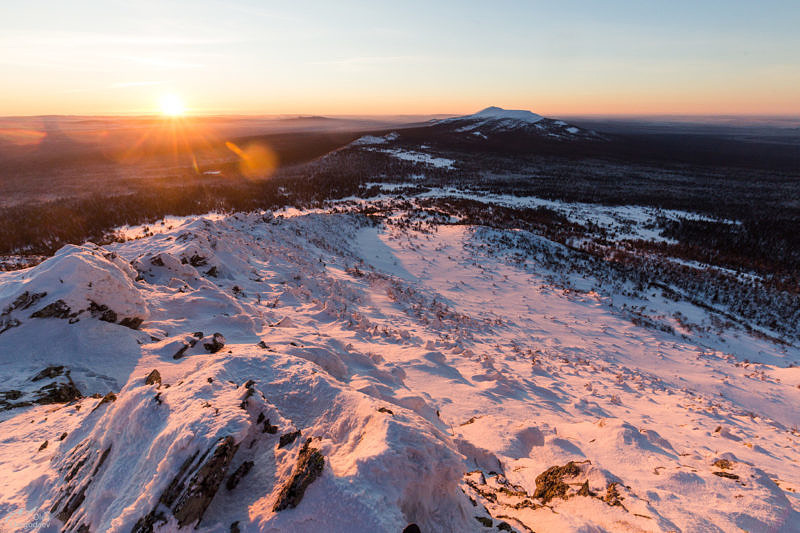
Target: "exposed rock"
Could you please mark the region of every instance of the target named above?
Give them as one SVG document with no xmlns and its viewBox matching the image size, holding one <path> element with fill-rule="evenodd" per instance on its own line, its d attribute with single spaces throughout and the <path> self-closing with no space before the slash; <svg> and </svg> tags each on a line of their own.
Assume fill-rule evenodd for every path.
<svg viewBox="0 0 800 533">
<path fill-rule="evenodd" d="M 31 318 L 53 318 L 66 319 L 70 317 L 71 309 L 64 301 L 60 299 L 31 314 Z"/>
<path fill-rule="evenodd" d="M 380 407 L 378 410 L 378 412 L 385 413 L 390 415 L 394 415 L 393 411 L 385 407 Z"/>
<path fill-rule="evenodd" d="M 121 325 L 129 328 L 137 331 L 143 322 L 143 319 L 139 317 L 127 317 L 122 319 L 119 323 Z"/>
<path fill-rule="evenodd" d="M 177 360 L 184 356 L 185 352 L 187 351 L 190 346 L 188 343 L 184 343 L 184 345 L 173 355 L 173 359 Z"/>
<path fill-rule="evenodd" d="M 493 526 L 493 522 L 491 518 L 480 516 L 475 516 L 474 518 L 485 527 L 490 528 Z"/>
<path fill-rule="evenodd" d="M 574 477 L 580 474 L 581 471 L 575 462 L 571 461 L 563 466 L 552 466 L 535 478 L 536 488 L 533 498 L 541 498 L 544 504 L 556 497 L 564 497 L 569 489 L 568 485 L 561 480 L 565 477 Z"/>
<path fill-rule="evenodd" d="M 78 490 L 70 495 L 62 509 L 57 515 L 58 519 L 66 524 L 74 513 L 83 502 L 85 498 L 85 494 L 90 482 L 87 482 Z"/>
<path fill-rule="evenodd" d="M 145 381 L 146 385 L 151 385 L 156 384 L 161 385 L 162 379 L 160 374 L 156 368 L 146 376 Z"/>
<path fill-rule="evenodd" d="M 190 257 L 189 260 L 189 264 L 190 264 L 195 267 L 203 266 L 207 264 L 207 259 L 195 253 L 195 254 Z"/>
<path fill-rule="evenodd" d="M 204 343 L 204 348 L 210 353 L 215 353 L 219 351 L 224 347 L 225 343 L 225 339 L 222 334 L 217 332 L 213 334 L 212 339 L 208 342 Z"/>
<path fill-rule="evenodd" d="M 587 496 L 591 497 L 595 496 L 594 492 L 591 491 L 587 479 L 583 484 L 579 490 L 578 489 L 577 495 L 582 496 Z"/>
<path fill-rule="evenodd" d="M 301 430 L 297 430 L 292 432 L 284 434 L 280 436 L 279 441 L 278 447 L 279 449 L 289 445 L 295 441 L 301 434 Z"/>
<path fill-rule="evenodd" d="M 64 373 L 64 366 L 61 365 L 57 366 L 50 366 L 44 369 L 34 376 L 31 380 L 35 382 L 40 380 L 49 378 L 51 379 L 59 376 Z"/>
<path fill-rule="evenodd" d="M 240 465 L 228 479 L 226 483 L 226 487 L 229 491 L 233 490 L 237 486 L 241 479 L 247 475 L 254 465 L 254 461 L 246 461 Z"/>
<path fill-rule="evenodd" d="M 714 466 L 722 470 L 728 470 L 732 468 L 732 462 L 726 459 L 717 459 L 711 464 Z"/>
<path fill-rule="evenodd" d="M 186 485 L 186 481 L 193 471 L 192 469 L 199 455 L 199 449 L 184 461 L 178 471 L 162 494 L 160 495 L 158 504 L 147 514 L 139 519 L 132 529 L 132 533 L 153 533 L 155 524 L 164 524 L 168 521 L 164 511 L 158 507 L 162 505 L 169 509 L 183 493 Z M 210 453 L 210 450 L 204 454 L 203 459 Z"/>
<path fill-rule="evenodd" d="M 15 310 L 23 310 L 28 308 L 47 295 L 47 292 L 33 293 L 32 294 L 27 291 L 25 291 L 16 298 L 14 302 L 3 311 L 3 315 L 9 314 Z"/>
<path fill-rule="evenodd" d="M 0 320 L 0 334 L 14 327 L 18 327 L 21 323 L 18 319 L 14 318 L 6 317 L 2 317 Z"/>
<path fill-rule="evenodd" d="M 44 404 L 61 403 L 67 403 L 83 397 L 80 392 L 71 380 L 66 383 L 51 383 L 41 388 L 35 393 L 39 395 L 34 403 Z"/>
<path fill-rule="evenodd" d="M 262 433 L 266 433 L 273 434 L 277 433 L 278 427 L 270 424 L 270 419 L 265 417 L 264 412 L 260 413 L 256 422 L 258 424 L 262 424 Z"/>
<path fill-rule="evenodd" d="M 0 393 L 6 401 L 7 400 L 16 400 L 20 398 L 22 396 L 22 392 L 18 390 L 12 389 L 12 390 L 1 392 Z"/>
<path fill-rule="evenodd" d="M 93 412 L 100 408 L 102 405 L 110 403 L 116 401 L 116 395 L 112 392 L 108 392 L 95 407 L 92 411 Z"/>
<path fill-rule="evenodd" d="M 92 317 L 98 318 L 99 320 L 108 322 L 112 323 L 116 323 L 117 319 L 117 313 L 104 304 L 98 304 L 94 301 L 90 301 L 89 311 Z"/>
<path fill-rule="evenodd" d="M 19 319 L 9 316 L 9 315 L 16 310 L 22 310 L 26 309 L 48 294 L 46 292 L 34 293 L 32 294 L 26 291 L 19 296 L 8 306 L 4 310 L 0 316 L 0 334 L 14 327 L 18 327 L 21 323 Z"/>
<path fill-rule="evenodd" d="M 267 419 L 263 421 L 262 432 L 262 433 L 275 434 L 277 433 L 278 429 L 278 427 L 274 425 L 271 425 L 270 420 L 271 419 Z"/>
<path fill-rule="evenodd" d="M 190 473 L 190 467 L 192 467 L 199 454 L 199 450 L 198 450 L 184 461 L 178 471 L 160 497 L 159 501 L 168 507 L 172 505 L 184 489 L 186 479 L 187 479 Z M 206 452 L 205 456 L 210 452 Z"/>
<path fill-rule="evenodd" d="M 245 395 L 240 404 L 240 409 L 247 409 L 247 404 L 248 400 L 255 392 L 254 386 L 256 382 L 252 380 L 248 380 L 244 385 L 246 389 Z"/>
<path fill-rule="evenodd" d="M 109 445 L 104 451 L 100 457 L 92 473 L 92 476 L 95 476 L 106 460 L 111 450 L 111 445 Z"/>
<path fill-rule="evenodd" d="M 217 491 L 225 476 L 230 463 L 238 447 L 232 437 L 228 436 L 218 441 L 211 455 L 198 470 L 178 499 L 173 509 L 173 514 L 176 518 L 180 527 L 195 523 L 200 520 Z"/>
<path fill-rule="evenodd" d="M 238 524 L 239 524 L 239 520 L 235 522 L 231 523 L 230 528 L 230 533 L 241 533 L 241 531 Z"/>
<path fill-rule="evenodd" d="M 721 471 L 713 471 L 712 473 L 717 476 L 730 479 L 737 480 L 739 479 L 739 476 L 735 474 L 729 472 Z"/>
<path fill-rule="evenodd" d="M 293 508 L 297 506 L 303 498 L 306 488 L 323 473 L 325 461 L 323 455 L 316 449 L 310 447 L 312 438 L 308 438 L 299 453 L 297 463 L 292 474 L 278 494 L 278 497 L 273 509 L 276 512 L 289 508 Z"/>
<path fill-rule="evenodd" d="M 621 502 L 623 498 L 620 495 L 618 489 L 618 482 L 612 482 L 607 485 L 606 494 L 602 500 L 609 505 L 614 506 L 619 506 L 624 508 Z"/>
<path fill-rule="evenodd" d="M 151 512 L 139 519 L 131 530 L 131 533 L 154 533 L 154 526 L 157 524 L 167 523 L 167 519 L 163 512 Z"/>
<path fill-rule="evenodd" d="M 68 524 L 70 519 L 84 501 L 86 492 L 100 469 L 106 460 L 111 450 L 110 446 L 98 457 L 91 472 L 84 467 L 93 464 L 90 460 L 95 450 L 90 441 L 85 440 L 71 450 L 65 470 L 67 473 L 64 477 L 64 485 L 60 490 L 60 496 L 50 509 L 50 513 L 56 513 L 57 518 L 65 524 L 64 531 L 89 531 L 89 525 L 84 523 L 78 524 Z"/>
<path fill-rule="evenodd" d="M 404 529 L 402 533 L 421 533 L 421 531 L 418 525 L 414 523 L 412 523 L 407 526 Z"/>
<path fill-rule="evenodd" d="M 45 440 L 40 446 L 38 450 L 39 451 L 41 451 L 47 448 L 48 444 L 48 440 Z"/>
<path fill-rule="evenodd" d="M 218 277 L 218 270 L 216 266 L 212 266 L 205 274 L 208 276 L 213 277 Z"/>
</svg>

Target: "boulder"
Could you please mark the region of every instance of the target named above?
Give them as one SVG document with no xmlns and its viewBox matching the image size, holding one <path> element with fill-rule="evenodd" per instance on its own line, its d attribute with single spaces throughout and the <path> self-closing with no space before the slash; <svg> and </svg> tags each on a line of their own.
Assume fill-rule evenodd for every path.
<svg viewBox="0 0 800 533">
<path fill-rule="evenodd" d="M 152 385 L 154 384 L 161 385 L 162 379 L 160 373 L 155 369 L 146 376 L 145 381 L 146 385 Z"/>
<path fill-rule="evenodd" d="M 204 348 L 210 353 L 215 353 L 220 351 L 224 347 L 225 343 L 225 339 L 222 334 L 217 332 L 213 334 L 212 339 L 204 343 Z"/>
</svg>

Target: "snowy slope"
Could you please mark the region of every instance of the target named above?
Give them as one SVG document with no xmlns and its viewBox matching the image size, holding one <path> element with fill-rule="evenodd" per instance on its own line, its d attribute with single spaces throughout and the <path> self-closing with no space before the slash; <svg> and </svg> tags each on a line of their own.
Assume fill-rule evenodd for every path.
<svg viewBox="0 0 800 533">
<path fill-rule="evenodd" d="M 520 261 L 519 239 L 533 240 L 542 255 L 562 248 L 538 236 L 460 225 L 408 224 L 401 211 L 381 224 L 354 213 L 299 213 L 287 218 L 257 213 L 189 220 L 166 233 L 105 247 L 68 247 L 35 268 L 0 275 L 0 302 L 8 329 L 0 334 L 1 389 L 6 409 L 0 412 L 1 525 L 43 524 L 42 531 L 171 531 L 196 526 L 201 531 L 399 531 L 414 522 L 424 531 L 617 531 L 800 531 L 797 411 L 786 408 L 800 402 L 800 349 L 739 331 L 714 339 L 687 331 L 671 333 L 630 320 L 629 306 L 647 305 L 651 315 L 670 323 L 673 303 L 654 297 L 647 301 L 604 293 L 590 279 L 551 272 L 533 258 Z M 73 384 L 83 397 L 43 402 L 40 383 Z M 61 299 L 71 311 L 31 316 Z M 684 302 L 684 313 L 707 313 Z"/>
</svg>

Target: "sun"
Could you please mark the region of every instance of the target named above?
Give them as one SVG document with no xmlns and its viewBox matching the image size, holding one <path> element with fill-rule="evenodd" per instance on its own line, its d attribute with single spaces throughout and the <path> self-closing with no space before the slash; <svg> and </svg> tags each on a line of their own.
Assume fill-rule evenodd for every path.
<svg viewBox="0 0 800 533">
<path fill-rule="evenodd" d="M 183 115 L 185 111 L 185 107 L 181 99 L 176 94 L 167 94 L 161 97 L 160 104 L 162 114 L 171 117 L 175 117 Z"/>
</svg>

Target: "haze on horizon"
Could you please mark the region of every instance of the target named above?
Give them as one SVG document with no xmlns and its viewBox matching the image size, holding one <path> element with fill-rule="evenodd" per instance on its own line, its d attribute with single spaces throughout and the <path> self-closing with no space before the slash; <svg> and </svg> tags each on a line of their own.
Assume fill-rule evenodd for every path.
<svg viewBox="0 0 800 533">
<path fill-rule="evenodd" d="M 165 95 L 178 95 L 190 114 L 467 114 L 492 104 L 552 115 L 579 114 L 798 115 L 800 78 L 800 5 L 790 1 L 677 1 L 668 3 L 575 0 L 559 2 L 406 2 L 389 5 L 355 1 L 306 3 L 302 6 L 275 2 L 204 0 L 185 2 L 145 0 L 132 2 L 38 0 L 0 5 L 0 116 L 56 114 L 137 114 L 158 112 Z"/>
</svg>

